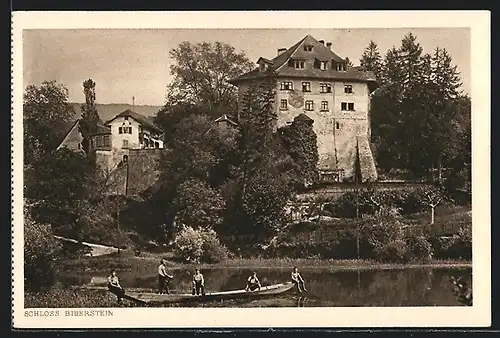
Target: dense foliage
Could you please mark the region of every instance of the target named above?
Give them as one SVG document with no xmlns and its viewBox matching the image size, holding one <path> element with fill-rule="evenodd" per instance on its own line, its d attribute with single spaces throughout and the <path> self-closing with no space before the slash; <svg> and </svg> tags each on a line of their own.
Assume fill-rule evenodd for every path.
<svg viewBox="0 0 500 338">
<path fill-rule="evenodd" d="M 457 67 L 452 64 L 452 58 L 445 49 L 438 48 L 429 54 L 424 52 L 416 37 L 410 33 L 403 38 L 400 48 L 394 47 L 388 50 L 383 59 L 376 44 L 372 40 L 359 61 L 363 67 L 374 72 L 379 82 L 379 87 L 372 95 L 372 137 L 376 147 L 376 158 L 379 169 L 386 171 L 396 168 L 410 170 L 416 177 L 425 177 L 430 174 L 438 181 L 442 181 L 442 167 L 451 168 L 455 171 L 467 170 L 471 155 L 470 142 L 470 99 L 461 92 L 461 82 Z M 468 158 L 465 162 L 457 159 L 462 158 Z M 437 169 L 437 176 L 433 170 Z"/>
<path fill-rule="evenodd" d="M 50 288 L 54 283 L 54 277 L 55 261 L 60 253 L 61 248 L 59 244 L 53 236 L 50 225 L 43 225 L 34 221 L 30 215 L 29 209 L 25 208 L 24 217 L 24 268 L 25 290 L 38 291 Z"/>
<path fill-rule="evenodd" d="M 96 84 L 91 78 L 83 82 L 84 94 L 86 103 L 81 106 L 82 113 L 79 125 L 79 130 L 83 137 L 83 148 L 86 153 L 90 155 L 90 142 L 91 136 L 98 132 L 98 125 L 101 121 L 95 103 L 96 99 L 96 95 L 95 88 Z"/>
</svg>

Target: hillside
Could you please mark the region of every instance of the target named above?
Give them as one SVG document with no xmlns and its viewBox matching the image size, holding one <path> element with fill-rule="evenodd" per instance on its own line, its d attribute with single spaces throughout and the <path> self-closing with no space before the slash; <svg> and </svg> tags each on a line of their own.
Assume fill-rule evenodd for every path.
<svg viewBox="0 0 500 338">
<path fill-rule="evenodd" d="M 128 109 L 132 110 L 147 117 L 151 118 L 162 108 L 161 106 L 139 105 L 133 107 L 129 104 L 112 103 L 114 104 L 96 104 L 98 112 L 103 122 L 110 120 L 111 118 Z M 73 107 L 75 111 L 75 119 L 80 118 L 81 116 L 81 108 L 82 103 L 70 103 Z"/>
</svg>

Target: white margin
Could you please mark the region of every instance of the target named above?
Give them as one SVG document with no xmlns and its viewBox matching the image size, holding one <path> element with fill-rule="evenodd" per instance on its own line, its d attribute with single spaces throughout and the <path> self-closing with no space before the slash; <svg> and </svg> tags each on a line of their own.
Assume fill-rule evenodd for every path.
<svg viewBox="0 0 500 338">
<path fill-rule="evenodd" d="M 427 327 L 478 327 L 491 325 L 490 181 L 490 11 L 324 11 L 312 12 L 284 11 L 242 12 L 13 12 L 13 64 L 12 159 L 13 180 L 12 184 L 13 250 L 13 324 L 15 328 L 144 328 L 251 327 Z M 115 28 L 131 29 L 138 28 L 371 28 L 390 28 L 395 27 L 413 28 L 462 27 L 471 27 L 472 98 L 473 178 L 473 283 L 474 305 L 470 307 L 435 307 L 297 308 L 220 309 L 184 308 L 112 308 L 113 317 L 64 317 L 64 311 L 77 309 L 59 309 L 61 315 L 57 317 L 25 317 L 23 286 L 23 233 L 22 102 L 23 96 L 22 29 Z"/>
</svg>

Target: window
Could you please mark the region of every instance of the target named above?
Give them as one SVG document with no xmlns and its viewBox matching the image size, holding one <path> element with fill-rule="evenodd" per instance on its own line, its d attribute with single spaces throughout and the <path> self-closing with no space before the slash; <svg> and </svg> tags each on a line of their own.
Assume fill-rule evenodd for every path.
<svg viewBox="0 0 500 338">
<path fill-rule="evenodd" d="M 314 104 L 312 100 L 309 100 L 305 101 L 305 110 L 308 111 L 312 111 L 314 108 Z"/>
<path fill-rule="evenodd" d="M 288 109 L 288 104 L 287 99 L 281 99 L 280 104 L 280 109 L 284 110 Z"/>
<path fill-rule="evenodd" d="M 347 69 L 347 67 L 345 63 L 337 63 L 337 71 L 346 71 Z"/>
<path fill-rule="evenodd" d="M 123 140 L 122 147 L 122 148 L 126 148 L 125 149 L 129 147 L 128 140 Z"/>
<path fill-rule="evenodd" d="M 310 82 L 302 82 L 302 91 L 305 92 L 309 92 L 311 91 L 310 86 Z"/>
<path fill-rule="evenodd" d="M 157 142 L 154 143 L 155 147 L 155 148 L 159 148 L 159 143 Z"/>
<path fill-rule="evenodd" d="M 354 103 L 350 102 L 349 103 L 345 102 L 341 102 L 341 110 L 344 111 L 354 111 Z"/>
<path fill-rule="evenodd" d="M 309 45 L 305 45 L 304 48 L 305 51 L 312 52 L 313 48 L 313 46 Z"/>
<path fill-rule="evenodd" d="M 331 84 L 327 83 L 320 83 L 320 92 L 323 93 L 330 93 L 332 92 L 331 88 Z"/>
<path fill-rule="evenodd" d="M 293 82 L 287 81 L 283 82 L 281 82 L 281 90 L 293 90 Z"/>
<path fill-rule="evenodd" d="M 123 128 L 121 127 L 118 128 L 119 134 L 122 134 L 123 132 Z"/>
<path fill-rule="evenodd" d="M 128 120 L 128 116 L 125 116 L 124 118 L 127 122 Z"/>
<path fill-rule="evenodd" d="M 340 129 L 340 125 L 339 122 L 336 122 L 336 129 Z"/>
<path fill-rule="evenodd" d="M 344 92 L 350 94 L 354 93 L 353 92 L 353 90 L 352 85 L 345 85 L 344 88 Z"/>
<path fill-rule="evenodd" d="M 132 134 L 132 127 L 128 127 L 128 133 L 131 134 Z"/>
<path fill-rule="evenodd" d="M 126 155 L 124 155 L 122 161 L 125 163 L 129 162 L 128 161 L 128 156 Z"/>
<path fill-rule="evenodd" d="M 321 104 L 321 111 L 326 111 L 330 110 L 328 108 L 328 101 L 322 101 Z"/>
<path fill-rule="evenodd" d="M 327 62 L 325 61 L 320 61 L 319 65 L 321 70 L 327 70 Z"/>
<path fill-rule="evenodd" d="M 299 69 L 304 69 L 305 67 L 305 61 L 301 60 L 290 60 L 289 62 L 289 66 L 292 67 Z"/>
</svg>

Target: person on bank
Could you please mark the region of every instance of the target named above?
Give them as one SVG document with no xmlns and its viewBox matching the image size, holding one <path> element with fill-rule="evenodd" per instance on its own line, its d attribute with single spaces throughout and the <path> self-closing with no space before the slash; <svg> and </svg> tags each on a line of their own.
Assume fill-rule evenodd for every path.
<svg viewBox="0 0 500 338">
<path fill-rule="evenodd" d="M 260 290 L 261 286 L 261 284 L 257 276 L 256 272 L 253 272 L 251 276 L 249 277 L 247 281 L 247 285 L 245 289 L 247 291 L 251 291 Z"/>
<path fill-rule="evenodd" d="M 163 295 L 166 290 L 166 294 L 170 294 L 169 285 L 170 281 L 173 277 L 174 276 L 168 274 L 166 270 L 165 264 L 165 260 L 162 259 L 158 268 L 158 276 L 159 286 L 158 293 Z"/>
<path fill-rule="evenodd" d="M 195 273 L 193 276 L 193 295 L 204 295 L 204 278 L 199 269 L 197 269 L 196 268 Z"/>
<path fill-rule="evenodd" d="M 118 276 L 117 275 L 114 269 L 108 277 L 108 284 L 107 284 L 109 291 L 116 295 L 118 299 L 118 302 L 121 302 L 125 294 L 125 289 L 120 285 Z"/>
<path fill-rule="evenodd" d="M 299 272 L 297 267 L 294 267 L 292 272 L 291 275 L 292 282 L 297 286 L 299 292 L 306 291 L 304 280 Z"/>
</svg>

